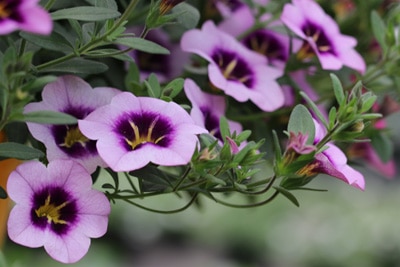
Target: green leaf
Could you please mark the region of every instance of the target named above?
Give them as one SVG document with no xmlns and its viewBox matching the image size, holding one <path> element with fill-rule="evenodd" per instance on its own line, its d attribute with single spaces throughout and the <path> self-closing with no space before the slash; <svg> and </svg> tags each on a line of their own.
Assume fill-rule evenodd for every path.
<svg viewBox="0 0 400 267">
<path fill-rule="evenodd" d="M 371 21 L 372 31 L 377 41 L 381 47 L 385 54 L 387 50 L 386 40 L 385 42 L 386 30 L 386 26 L 384 22 L 380 16 L 378 15 L 377 11 L 373 10 L 370 17 Z"/>
<path fill-rule="evenodd" d="M 379 132 L 379 133 L 371 137 L 371 143 L 374 149 L 377 153 L 379 157 L 383 162 L 387 162 L 392 158 L 394 150 L 394 147 L 392 142 L 388 136 L 382 132 Z"/>
<path fill-rule="evenodd" d="M 73 51 L 72 47 L 69 43 L 62 35 L 58 33 L 53 31 L 51 35 L 47 36 L 43 35 L 29 34 L 31 33 L 22 32 L 21 31 L 20 36 L 29 42 L 30 42 L 38 46 L 49 50 L 56 51 L 60 51 L 66 53 Z"/>
<path fill-rule="evenodd" d="M 114 42 L 114 43 L 126 46 L 134 49 L 140 51 L 155 54 L 170 54 L 169 50 L 151 41 L 136 37 L 125 37 L 121 38 L 117 38 Z"/>
<path fill-rule="evenodd" d="M 316 115 L 320 122 L 321 122 L 324 124 L 325 128 L 328 128 L 329 126 L 328 121 L 327 123 L 326 119 L 317 106 L 308 96 L 307 94 L 303 92 L 299 92 L 300 95 L 305 99 L 307 103 L 310 107 L 315 115 Z"/>
<path fill-rule="evenodd" d="M 85 0 L 89 3 L 94 6 L 98 7 L 102 7 L 114 10 L 118 10 L 118 6 L 115 0 Z"/>
<path fill-rule="evenodd" d="M 7 194 L 7 193 L 4 188 L 0 186 L 0 199 L 6 199 L 8 197 Z"/>
<path fill-rule="evenodd" d="M 289 200 L 295 205 L 298 207 L 300 206 L 299 202 L 298 201 L 294 195 L 289 191 L 282 187 L 276 186 L 273 187 Z"/>
<path fill-rule="evenodd" d="M 153 73 L 152 72 L 149 76 L 148 80 L 145 80 L 144 82 L 148 92 L 149 96 L 155 98 L 160 98 L 161 94 L 161 88 L 158 80 L 156 75 Z"/>
<path fill-rule="evenodd" d="M 315 126 L 312 117 L 311 113 L 308 110 L 304 105 L 298 104 L 300 105 L 295 106 L 290 116 L 288 124 L 288 132 L 308 134 L 308 137 L 307 144 L 312 144 L 314 140 L 315 136 Z"/>
<path fill-rule="evenodd" d="M 52 111 L 35 111 L 33 112 L 32 112 L 16 115 L 12 117 L 13 122 L 14 121 L 18 121 L 31 122 L 43 124 L 58 124 L 62 125 L 69 124 L 77 124 L 77 119 L 74 117 L 68 114 L 60 112 Z"/>
<path fill-rule="evenodd" d="M 176 78 L 167 84 L 163 89 L 162 95 L 165 96 L 170 96 L 168 97 L 173 98 L 175 97 L 181 92 L 183 88 L 184 80 L 183 78 Z"/>
<path fill-rule="evenodd" d="M 81 58 L 76 58 L 41 70 L 43 72 L 64 72 L 78 74 L 96 74 L 104 72 L 108 70 L 108 66 L 106 64 L 99 62 L 91 60 L 89 60 Z"/>
<path fill-rule="evenodd" d="M 172 14 L 177 15 L 176 17 L 177 21 L 183 25 L 186 29 L 191 29 L 195 28 L 198 24 L 200 19 L 200 15 L 199 10 L 189 4 L 183 2 L 179 4 L 172 9 Z"/>
<path fill-rule="evenodd" d="M 52 19 L 54 20 L 69 19 L 73 19 L 83 21 L 98 21 L 115 18 L 121 15 L 118 11 L 111 9 L 102 7 L 84 6 L 80 6 L 78 7 L 74 7 L 62 9 L 56 11 L 51 13 Z"/>
<path fill-rule="evenodd" d="M 8 142 L 4 143 L 0 143 L 0 158 L 14 158 L 22 160 L 28 160 L 40 158 L 44 156 L 43 152 L 37 149 L 18 143 L 11 142 Z"/>
<path fill-rule="evenodd" d="M 223 139 L 225 140 L 226 138 L 226 136 L 231 136 L 230 131 L 229 125 L 227 120 L 226 117 L 222 116 L 221 116 L 219 124 L 220 128 L 220 132 Z"/>
<path fill-rule="evenodd" d="M 344 105 L 346 101 L 345 96 L 342 85 L 339 79 L 335 74 L 331 73 L 330 75 L 332 82 L 334 93 L 334 94 L 339 105 L 340 106 Z"/>
</svg>

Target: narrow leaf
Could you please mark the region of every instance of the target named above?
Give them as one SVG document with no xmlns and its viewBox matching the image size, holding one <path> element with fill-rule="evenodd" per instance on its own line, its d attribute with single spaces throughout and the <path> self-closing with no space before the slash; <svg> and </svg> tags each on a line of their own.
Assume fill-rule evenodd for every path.
<svg viewBox="0 0 400 267">
<path fill-rule="evenodd" d="M 105 64 L 96 61 L 83 59 L 81 58 L 77 58 L 52 66 L 42 70 L 40 71 L 45 72 L 50 72 L 48 71 L 57 72 L 64 72 L 77 74 L 81 73 L 82 74 L 96 74 L 104 72 L 108 70 L 108 66 Z"/>
<path fill-rule="evenodd" d="M 334 93 L 334 94 L 339 105 L 340 106 L 344 105 L 345 103 L 345 96 L 342 85 L 339 79 L 335 74 L 331 73 L 330 75 L 332 82 Z"/>
<path fill-rule="evenodd" d="M 84 6 L 74 7 L 63 9 L 58 10 L 52 13 L 51 14 L 53 20 L 69 19 L 73 19 L 83 21 L 98 21 L 115 18 L 121 15 L 118 11 L 102 7 Z"/>
<path fill-rule="evenodd" d="M 60 125 L 69 124 L 76 124 L 78 120 L 74 117 L 68 114 L 60 112 L 52 111 L 33 111 L 35 112 L 31 112 L 18 115 L 20 116 L 13 117 L 13 121 L 18 121 L 31 122 L 43 124 L 62 124 Z"/>
<path fill-rule="evenodd" d="M 20 32 L 20 36 L 29 42 L 30 42 L 38 46 L 49 50 L 56 51 L 60 51 L 65 53 L 73 51 L 73 49 L 67 40 L 61 35 L 56 32 L 53 32 L 50 36 L 31 34 L 24 32 Z"/>
<path fill-rule="evenodd" d="M 37 149 L 18 143 L 11 142 L 7 142 L 5 143 L 0 143 L 0 157 L 3 158 L 14 158 L 22 160 L 28 160 L 40 158 L 44 156 L 43 152 Z"/>
<path fill-rule="evenodd" d="M 387 50 L 387 46 L 385 40 L 386 30 L 386 26 L 383 20 L 382 19 L 375 10 L 373 11 L 372 11 L 370 19 L 371 19 L 371 21 L 372 31 L 377 41 L 381 47 L 384 52 L 388 51 Z"/>
<path fill-rule="evenodd" d="M 282 187 L 276 186 L 273 187 L 289 200 L 295 205 L 298 207 L 300 206 L 299 202 L 298 201 L 294 195 L 289 191 Z"/>
<path fill-rule="evenodd" d="M 136 37 L 126 37 L 122 38 L 119 38 L 114 41 L 117 45 L 118 44 L 125 46 L 141 51 L 154 54 L 170 54 L 169 50 L 151 41 Z"/>
</svg>

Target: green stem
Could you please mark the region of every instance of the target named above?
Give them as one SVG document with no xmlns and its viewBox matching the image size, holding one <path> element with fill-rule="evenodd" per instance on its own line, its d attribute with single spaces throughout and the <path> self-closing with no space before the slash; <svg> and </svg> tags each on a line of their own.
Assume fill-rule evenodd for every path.
<svg viewBox="0 0 400 267">
<path fill-rule="evenodd" d="M 174 192 L 178 191 L 180 187 L 185 180 L 191 169 L 190 165 L 185 171 L 180 179 L 177 183 L 173 188 L 173 192 Z"/>
<path fill-rule="evenodd" d="M 72 53 L 67 55 L 50 61 L 37 66 L 36 69 L 39 71 L 44 69 L 61 63 L 76 57 L 80 57 L 78 56 L 85 53 L 99 46 L 99 44 L 103 43 L 107 36 L 111 35 L 115 31 L 121 26 L 130 15 L 133 11 L 139 0 L 132 0 L 121 16 L 109 30 L 101 36 L 91 41 L 85 45 L 81 47 Z"/>
<path fill-rule="evenodd" d="M 279 195 L 279 191 L 276 190 L 270 197 L 263 201 L 251 204 L 244 205 L 236 204 L 229 203 L 222 200 L 218 199 L 214 197 L 213 198 L 216 202 L 225 206 L 231 207 L 234 208 L 250 208 L 262 206 L 266 204 L 267 204 L 273 200 Z"/>
<path fill-rule="evenodd" d="M 128 203 L 143 209 L 148 211 L 157 213 L 166 214 L 171 214 L 180 212 L 186 209 L 192 205 L 196 199 L 198 195 L 196 192 L 191 199 L 187 204 L 180 208 L 172 210 L 159 210 L 147 207 L 132 201 L 128 199 L 121 199 L 124 201 Z"/>
</svg>

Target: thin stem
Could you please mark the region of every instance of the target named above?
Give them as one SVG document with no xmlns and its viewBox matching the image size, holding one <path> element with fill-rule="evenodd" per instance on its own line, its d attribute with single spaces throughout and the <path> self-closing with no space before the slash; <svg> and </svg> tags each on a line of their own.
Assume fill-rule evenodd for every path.
<svg viewBox="0 0 400 267">
<path fill-rule="evenodd" d="M 185 180 L 191 169 L 190 165 L 185 171 L 180 179 L 177 183 L 173 188 L 173 192 L 175 192 L 179 190 L 179 188 Z"/>
<path fill-rule="evenodd" d="M 105 38 L 110 35 L 120 27 L 130 15 L 133 11 L 139 0 L 132 0 L 121 16 L 116 22 L 105 34 L 98 38 L 94 39 L 85 45 L 81 47 L 72 53 L 71 53 L 67 55 L 50 61 L 37 66 L 36 69 L 40 71 L 51 66 L 59 64 L 73 58 L 77 57 L 81 54 L 83 54 L 91 50 L 96 47 L 98 47 L 103 41 L 104 43 Z"/>
<path fill-rule="evenodd" d="M 236 204 L 229 203 L 213 197 L 213 198 L 216 202 L 225 206 L 231 207 L 234 208 L 249 208 L 258 207 L 267 204 L 277 197 L 279 195 L 279 191 L 276 190 L 270 197 L 263 201 L 251 204 L 244 205 Z"/>
<path fill-rule="evenodd" d="M 152 208 L 146 207 L 142 205 L 132 201 L 128 199 L 121 199 L 124 201 L 128 203 L 143 209 L 148 211 L 157 213 L 166 214 L 171 214 L 180 212 L 186 209 L 192 205 L 196 199 L 198 195 L 198 193 L 195 193 L 191 199 L 187 204 L 180 208 L 172 210 L 157 210 Z"/>
<path fill-rule="evenodd" d="M 133 191 L 137 194 L 139 194 L 139 192 L 136 187 L 133 183 L 130 176 L 129 177 L 128 173 L 124 172 L 124 174 Z"/>
</svg>

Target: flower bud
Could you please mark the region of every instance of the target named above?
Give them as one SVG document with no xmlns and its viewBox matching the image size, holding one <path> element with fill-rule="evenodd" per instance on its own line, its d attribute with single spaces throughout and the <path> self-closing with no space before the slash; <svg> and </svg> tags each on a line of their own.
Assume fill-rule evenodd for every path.
<svg viewBox="0 0 400 267">
<path fill-rule="evenodd" d="M 164 15 L 168 12 L 175 6 L 180 3 L 184 1 L 185 0 L 162 0 L 159 7 L 160 15 Z"/>
</svg>

